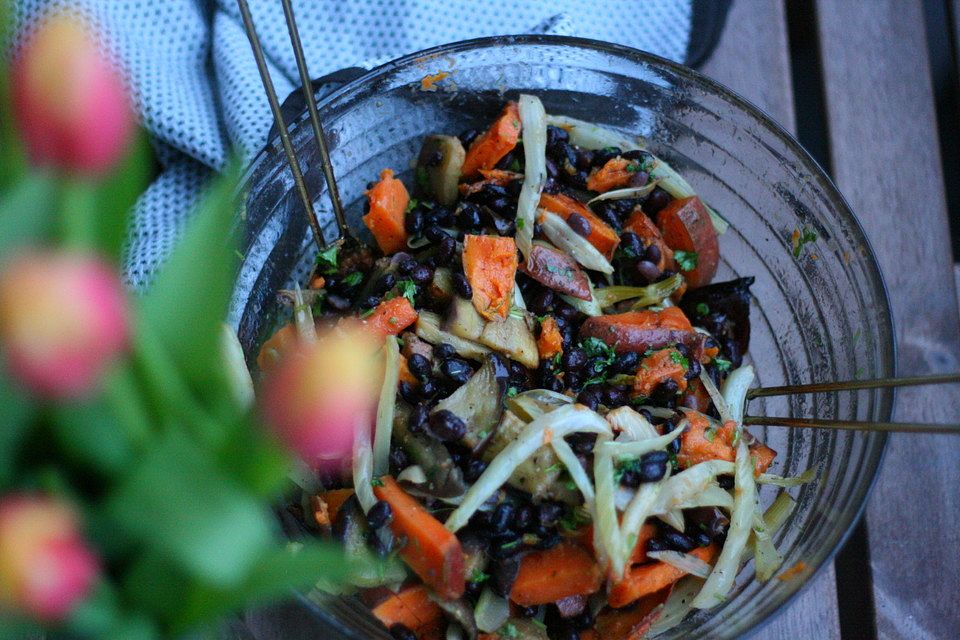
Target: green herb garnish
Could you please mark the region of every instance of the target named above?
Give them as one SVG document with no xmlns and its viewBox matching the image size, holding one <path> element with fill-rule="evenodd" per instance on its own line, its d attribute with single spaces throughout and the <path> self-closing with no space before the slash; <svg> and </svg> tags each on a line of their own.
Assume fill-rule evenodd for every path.
<svg viewBox="0 0 960 640">
<path fill-rule="evenodd" d="M 429 173 L 425 167 L 417 167 L 415 174 L 415 180 L 417 185 L 426 190 L 429 186 Z"/>
<path fill-rule="evenodd" d="M 370 483 L 372 487 L 383 487 L 384 485 L 383 481 L 379 478 L 373 478 Z"/>
<path fill-rule="evenodd" d="M 696 311 L 698 315 L 704 316 L 709 314 L 710 310 L 709 306 L 705 303 L 700 302 L 696 306 Z"/>
<path fill-rule="evenodd" d="M 689 362 L 688 358 L 682 355 L 679 351 L 675 350 L 671 350 L 670 354 L 670 358 L 673 362 L 682 366 L 685 370 L 689 368 Z"/>
<path fill-rule="evenodd" d="M 346 286 L 353 287 L 359 284 L 363 279 L 363 274 L 358 271 L 352 272 L 344 278 L 343 282 Z"/>
<path fill-rule="evenodd" d="M 698 259 L 698 252 L 691 252 L 680 250 L 674 251 L 674 257 L 682 271 L 688 272 L 693 270 L 697 267 Z"/>
<path fill-rule="evenodd" d="M 518 218 L 516 221 L 516 229 L 521 230 L 525 228 L 525 220 L 522 218 Z"/>
<path fill-rule="evenodd" d="M 338 257 L 340 246 L 335 244 L 317 253 L 316 264 L 319 266 L 322 273 L 327 274 L 335 272 L 338 265 Z"/>
<path fill-rule="evenodd" d="M 791 237 L 791 241 L 793 249 L 793 255 L 796 259 L 799 257 L 802 249 L 805 244 L 815 241 L 818 237 L 816 232 L 805 227 L 802 231 L 797 229 L 794 230 Z"/>
<path fill-rule="evenodd" d="M 499 548 L 506 550 L 512 549 L 518 546 L 523 542 L 520 538 L 515 540 L 504 544 Z"/>
<path fill-rule="evenodd" d="M 726 372 L 732 369 L 732 362 L 728 360 L 719 357 L 714 359 L 714 364 L 719 372 Z"/>
<path fill-rule="evenodd" d="M 468 580 L 469 582 L 476 583 L 482 583 L 489 579 L 490 575 L 484 572 L 478 568 L 475 568 L 472 572 Z"/>
<path fill-rule="evenodd" d="M 507 390 L 506 396 L 510 397 L 515 397 L 519 393 L 517 388 L 514 386 L 510 386 Z"/>
<path fill-rule="evenodd" d="M 419 205 L 419 201 L 415 198 L 411 198 L 408 203 L 407 208 L 406 206 L 405 212 L 408 213 L 418 206 Z"/>
<path fill-rule="evenodd" d="M 409 300 L 412 305 L 415 303 L 415 297 L 418 291 L 417 285 L 413 281 L 412 279 L 403 279 L 398 282 L 396 286 L 401 295 Z"/>
<path fill-rule="evenodd" d="M 497 632 L 498 636 L 505 638 L 519 638 L 519 632 L 514 624 L 508 622 L 500 628 Z"/>
</svg>

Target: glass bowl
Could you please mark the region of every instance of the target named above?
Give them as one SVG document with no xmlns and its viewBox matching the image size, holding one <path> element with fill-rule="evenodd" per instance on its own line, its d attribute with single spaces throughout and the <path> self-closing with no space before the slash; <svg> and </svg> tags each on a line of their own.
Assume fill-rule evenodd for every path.
<svg viewBox="0 0 960 640">
<path fill-rule="evenodd" d="M 390 62 L 343 86 L 319 102 L 339 185 L 353 227 L 359 229 L 364 186 L 388 166 L 410 182 L 411 164 L 425 135 L 436 132 L 454 134 L 492 120 L 504 101 L 524 91 L 539 96 L 549 113 L 563 114 L 645 137 L 652 151 L 672 164 L 732 226 L 720 239 L 722 261 L 716 281 L 749 275 L 755 277 L 750 354 L 761 386 L 894 375 L 894 337 L 889 305 L 880 270 L 858 220 L 823 171 L 789 134 L 754 106 L 717 83 L 681 65 L 626 47 L 570 37 L 526 36 L 479 39 L 437 47 Z M 770 427 L 752 430 L 779 453 L 773 472 L 794 476 L 811 467 L 817 470 L 816 482 L 789 490 L 797 499 L 796 511 L 774 537 L 786 567 L 799 567 L 789 580 L 754 581 L 752 563 L 741 572 L 732 596 L 712 610 L 699 612 L 662 637 L 734 638 L 753 630 L 791 599 L 832 557 L 862 513 L 884 451 L 883 434 Z M 305 277 L 316 252 L 283 155 L 276 140 L 254 160 L 247 177 L 245 254 L 231 312 L 250 361 L 281 313 L 275 290 Z M 753 400 L 749 413 L 881 421 L 890 419 L 893 392 L 880 391 Z M 331 635 L 356 638 L 386 637 L 359 609 L 301 600 Z M 336 234 L 309 125 L 302 116 L 294 121 L 293 140 L 330 239 Z M 818 238 L 794 255 L 793 232 L 812 231 Z M 446 71 L 435 92 L 422 90 L 422 77 Z M 777 491 L 768 486 L 760 493 L 768 503 Z"/>
</svg>

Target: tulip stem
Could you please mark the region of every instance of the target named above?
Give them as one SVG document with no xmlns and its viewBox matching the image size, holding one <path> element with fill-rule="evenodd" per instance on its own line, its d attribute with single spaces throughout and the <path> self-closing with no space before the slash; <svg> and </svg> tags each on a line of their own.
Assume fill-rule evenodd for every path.
<svg viewBox="0 0 960 640">
<path fill-rule="evenodd" d="M 66 247 L 74 249 L 87 250 L 93 250 L 97 248 L 97 230 L 96 217 L 98 213 L 96 188 L 89 182 L 79 178 L 65 178 L 63 182 L 61 194 L 61 236 Z"/>
</svg>

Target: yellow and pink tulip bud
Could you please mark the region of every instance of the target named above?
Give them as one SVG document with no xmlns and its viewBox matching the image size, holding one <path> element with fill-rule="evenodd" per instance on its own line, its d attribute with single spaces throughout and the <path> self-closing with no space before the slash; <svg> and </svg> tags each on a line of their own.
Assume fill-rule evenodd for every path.
<svg viewBox="0 0 960 640">
<path fill-rule="evenodd" d="M 122 284 L 116 272 L 107 264 L 94 257 L 66 253 L 39 252 L 21 254 L 0 269 L 0 350 L 10 372 L 23 387 L 39 396 L 57 399 L 77 399 L 95 392 L 107 368 L 128 345 L 130 331 L 128 310 Z"/>
<path fill-rule="evenodd" d="M 358 429 L 372 429 L 381 374 L 375 353 L 378 345 L 367 332 L 349 327 L 341 327 L 321 336 L 312 344 L 303 344 L 286 355 L 276 368 L 269 372 L 260 397 L 262 413 L 267 423 L 282 441 L 312 467 L 335 471 L 349 465 L 354 438 Z"/>
<path fill-rule="evenodd" d="M 90 592 L 99 572 L 97 559 L 81 536 L 76 516 L 67 506 L 43 497 L 17 495 L 0 498 L 0 617 L 5 610 L 46 622 L 55 622 L 63 619 Z"/>
<path fill-rule="evenodd" d="M 127 90 L 120 76 L 104 55 L 87 23 L 78 15 L 71 13 L 57 13 L 46 18 L 26 41 L 16 55 L 11 78 L 14 115 L 32 162 L 84 175 L 99 174 L 113 167 L 124 154 L 134 128 L 134 118 Z"/>
</svg>

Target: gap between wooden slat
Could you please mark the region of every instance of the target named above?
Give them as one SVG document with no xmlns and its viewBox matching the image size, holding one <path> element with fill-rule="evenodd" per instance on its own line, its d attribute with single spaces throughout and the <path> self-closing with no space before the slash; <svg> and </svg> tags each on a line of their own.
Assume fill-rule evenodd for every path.
<svg viewBox="0 0 960 640">
<path fill-rule="evenodd" d="M 791 75 L 794 91 L 798 139 L 828 173 L 832 174 L 830 158 L 830 135 L 827 118 L 817 25 L 816 8 L 812 0 L 792 0 L 787 2 L 787 16 L 791 61 Z M 869 547 L 866 528 L 862 520 L 852 532 L 846 543 L 835 558 L 840 634 L 843 639 L 876 638 L 875 615 L 870 576 Z"/>
</svg>

